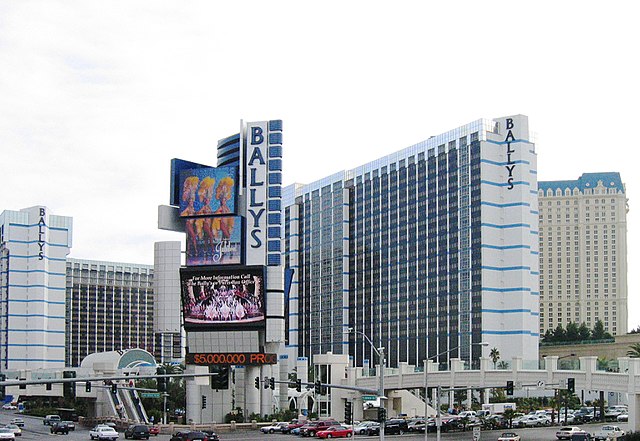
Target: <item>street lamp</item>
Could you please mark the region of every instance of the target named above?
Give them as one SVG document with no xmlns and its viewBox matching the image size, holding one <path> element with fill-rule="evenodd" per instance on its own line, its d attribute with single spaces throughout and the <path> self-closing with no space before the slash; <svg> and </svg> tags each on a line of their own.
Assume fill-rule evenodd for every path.
<svg viewBox="0 0 640 441">
<path fill-rule="evenodd" d="M 366 334 L 351 327 L 347 328 L 347 332 L 361 334 L 378 356 L 379 360 L 379 383 L 378 396 L 380 401 L 380 405 L 384 408 L 384 372 L 385 358 L 384 353 L 385 349 L 384 347 L 376 348 L 374 344 Z M 380 441 L 384 441 L 384 433 L 385 421 L 380 421 L 379 436 Z"/>
<path fill-rule="evenodd" d="M 561 400 L 557 399 L 558 393 L 558 389 L 554 387 L 554 397 L 556 400 L 558 408 L 558 422 L 560 422 L 561 411 L 560 402 Z M 565 392 L 564 400 L 565 408 L 565 419 L 564 421 L 567 425 L 568 408 L 567 410 L 568 404 L 568 398 Z M 577 356 L 574 352 L 570 354 L 558 357 L 557 361 L 568 358 Z M 545 358 L 549 355 L 545 354 L 541 357 L 547 359 Z M 552 422 L 554 422 L 554 416 L 552 411 Z M 558 365 L 556 364 L 555 368 L 557 369 Z M 555 413 L 555 408 L 553 410 Z"/>
<path fill-rule="evenodd" d="M 424 369 L 425 399 L 425 428 L 424 441 L 428 441 L 428 426 L 427 422 L 428 418 L 428 385 L 427 381 L 428 377 L 427 374 L 428 370 L 427 361 L 452 352 L 460 348 L 462 346 L 457 346 L 429 357 L 425 358 Z M 436 421 L 437 441 L 441 441 L 441 426 L 440 403 L 440 387 L 438 384 L 436 396 Z M 479 342 L 477 343 L 471 343 L 471 346 L 489 346 L 489 342 Z"/>
</svg>

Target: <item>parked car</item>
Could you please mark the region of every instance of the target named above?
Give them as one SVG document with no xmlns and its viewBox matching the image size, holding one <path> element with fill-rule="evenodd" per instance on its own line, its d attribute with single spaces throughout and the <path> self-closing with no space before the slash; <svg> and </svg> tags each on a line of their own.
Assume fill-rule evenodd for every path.
<svg viewBox="0 0 640 441">
<path fill-rule="evenodd" d="M 322 430 L 316 431 L 316 436 L 319 438 L 338 438 L 343 437 L 350 438 L 353 434 L 353 430 L 344 426 L 338 425 L 332 425 Z"/>
<path fill-rule="evenodd" d="M 627 406 L 619 405 L 615 405 L 607 408 L 605 412 L 605 419 L 607 420 L 614 421 L 620 415 L 629 413 L 628 412 L 628 410 Z"/>
<path fill-rule="evenodd" d="M 521 441 L 521 439 L 519 435 L 514 432 L 505 432 L 501 434 L 501 435 L 498 439 L 498 441 Z"/>
<path fill-rule="evenodd" d="M 366 434 L 366 430 L 369 426 L 379 424 L 379 423 L 372 421 L 364 421 L 355 425 L 353 428 L 354 435 L 364 435 Z"/>
<path fill-rule="evenodd" d="M 15 440 L 15 435 L 12 430 L 11 430 L 7 428 L 0 428 L 0 440 Z"/>
<path fill-rule="evenodd" d="M 627 433 L 619 427 L 614 425 L 606 425 L 601 427 L 599 431 L 594 434 L 595 441 L 602 440 L 613 439 L 622 437 Z"/>
<path fill-rule="evenodd" d="M 402 419 L 388 419 L 385 423 L 384 431 L 385 435 L 397 434 L 401 435 L 408 432 L 408 426 L 406 421 Z M 380 425 L 376 426 L 371 426 L 367 431 L 367 435 L 379 435 L 380 431 Z"/>
<path fill-rule="evenodd" d="M 61 421 L 54 423 L 50 426 L 50 430 L 51 434 L 63 434 L 67 435 L 68 434 L 70 430 L 68 426 L 65 422 Z"/>
<path fill-rule="evenodd" d="M 16 406 L 11 403 L 7 403 L 2 406 L 3 411 L 4 410 L 17 410 L 17 406 Z"/>
<path fill-rule="evenodd" d="M 149 431 L 150 435 L 154 435 L 155 436 L 159 435 L 160 431 L 160 427 L 156 425 L 154 425 L 149 427 Z"/>
<path fill-rule="evenodd" d="M 68 421 L 66 420 L 62 422 L 65 423 L 66 423 L 70 431 L 75 431 L 75 423 L 72 421 Z"/>
<path fill-rule="evenodd" d="M 59 422 L 61 421 L 61 417 L 58 415 L 46 415 L 43 421 L 43 424 L 46 425 L 51 425 L 57 422 Z"/>
<path fill-rule="evenodd" d="M 14 424 L 9 424 L 4 427 L 12 430 L 15 436 L 21 436 L 22 434 L 22 429 L 18 426 Z"/>
<path fill-rule="evenodd" d="M 124 435 L 125 439 L 149 439 L 150 435 L 148 426 L 141 424 L 134 424 L 136 425 L 131 425 L 125 430 Z"/>
<path fill-rule="evenodd" d="M 625 413 L 620 415 L 616 418 L 616 421 L 621 422 L 627 422 L 628 420 L 628 415 L 629 414 Z"/>
<path fill-rule="evenodd" d="M 291 431 L 304 425 L 304 423 L 296 419 L 294 419 L 281 428 L 282 433 L 290 433 Z"/>
<path fill-rule="evenodd" d="M 266 434 L 267 433 L 272 434 L 277 432 L 279 433 L 283 433 L 283 428 L 287 428 L 288 431 L 288 423 L 286 422 L 277 422 L 270 425 L 259 428 L 261 432 Z"/>
<path fill-rule="evenodd" d="M 558 429 L 556 433 L 556 438 L 560 440 L 561 439 L 565 439 L 569 440 L 571 438 L 572 434 L 580 432 L 584 432 L 581 428 L 573 426 L 566 426 Z"/>
<path fill-rule="evenodd" d="M 416 420 L 409 421 L 407 425 L 408 431 L 411 432 L 424 432 L 425 428 L 425 423 L 424 419 L 414 419 Z"/>
<path fill-rule="evenodd" d="M 576 432 L 571 435 L 570 441 L 591 441 L 592 437 L 590 433 L 586 432 Z"/>
<path fill-rule="evenodd" d="M 182 432 L 177 432 L 171 437 L 170 441 L 209 441 L 209 436 L 205 432 L 199 431 L 186 431 Z"/>
<path fill-rule="evenodd" d="M 91 439 L 102 440 L 118 440 L 119 436 L 118 432 L 112 427 L 104 425 L 99 425 L 90 430 L 89 434 Z"/>
<path fill-rule="evenodd" d="M 300 434 L 305 437 L 309 436 L 314 437 L 318 430 L 323 430 L 333 425 L 339 425 L 338 421 L 330 420 L 323 421 L 316 421 L 308 423 L 301 427 Z"/>
</svg>

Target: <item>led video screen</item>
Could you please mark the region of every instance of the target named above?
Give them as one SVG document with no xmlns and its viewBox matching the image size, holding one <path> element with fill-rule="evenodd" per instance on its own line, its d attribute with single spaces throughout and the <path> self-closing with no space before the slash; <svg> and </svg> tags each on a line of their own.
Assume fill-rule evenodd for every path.
<svg viewBox="0 0 640 441">
<path fill-rule="evenodd" d="M 180 187 L 182 192 L 180 199 L 180 216 L 184 217 L 235 214 L 236 185 L 237 181 L 237 169 L 233 167 L 214 167 L 182 170 L 180 174 Z"/>
<path fill-rule="evenodd" d="M 220 216 L 218 217 L 206 217 L 188 218 L 185 225 L 186 235 L 186 265 L 189 266 L 242 264 L 242 216 Z"/>
<path fill-rule="evenodd" d="M 264 297 L 264 288 L 265 284 L 264 267 L 260 266 L 233 268 L 228 267 L 203 269 L 197 268 L 182 268 L 180 272 L 181 278 L 181 291 L 184 326 L 186 330 L 193 330 L 229 326 L 254 326 L 263 324 L 265 318 Z"/>
</svg>

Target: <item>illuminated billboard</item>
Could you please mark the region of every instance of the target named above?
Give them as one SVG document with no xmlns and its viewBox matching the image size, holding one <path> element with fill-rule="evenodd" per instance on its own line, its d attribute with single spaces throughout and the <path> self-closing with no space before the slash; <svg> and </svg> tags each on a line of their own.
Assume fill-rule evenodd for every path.
<svg viewBox="0 0 640 441">
<path fill-rule="evenodd" d="M 217 217 L 204 217 L 188 218 L 185 225 L 186 235 L 186 266 L 242 264 L 242 216 L 219 216 Z"/>
<path fill-rule="evenodd" d="M 181 170 L 179 183 L 182 193 L 180 199 L 180 216 L 184 217 L 235 214 L 235 206 L 237 175 L 237 167 L 220 167 L 216 168 L 209 167 Z"/>
<path fill-rule="evenodd" d="M 224 327 L 252 326 L 263 325 L 265 317 L 264 296 L 265 279 L 263 266 L 251 266 L 253 267 L 195 268 L 181 268 L 180 272 L 181 280 L 181 292 L 184 326 L 186 330 L 193 330 Z"/>
</svg>

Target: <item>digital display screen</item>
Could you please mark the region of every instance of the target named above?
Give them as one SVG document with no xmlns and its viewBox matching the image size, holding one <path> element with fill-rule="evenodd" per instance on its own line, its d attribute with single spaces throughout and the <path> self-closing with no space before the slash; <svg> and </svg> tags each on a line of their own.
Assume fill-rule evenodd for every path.
<svg viewBox="0 0 640 441">
<path fill-rule="evenodd" d="M 208 167 L 181 170 L 179 183 L 181 191 L 179 209 L 181 217 L 205 216 L 235 214 L 236 210 L 235 204 L 237 180 L 237 169 L 233 167 Z"/>
<path fill-rule="evenodd" d="M 273 353 L 237 353 L 186 353 L 186 364 L 205 365 L 247 365 L 251 366 L 267 364 L 277 364 L 278 360 L 277 354 Z"/>
<path fill-rule="evenodd" d="M 192 330 L 230 326 L 236 327 L 241 325 L 254 326 L 264 324 L 265 317 L 264 294 L 265 279 L 263 266 L 254 266 L 235 268 L 226 267 L 214 268 L 181 268 L 180 272 L 181 280 L 181 292 L 184 327 Z"/>
<path fill-rule="evenodd" d="M 242 264 L 242 216 L 219 216 L 217 217 L 199 217 L 186 219 L 185 227 L 186 235 L 186 265 L 189 266 Z"/>
</svg>

